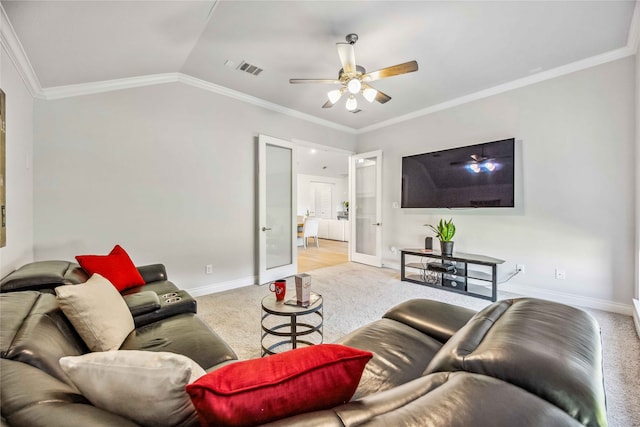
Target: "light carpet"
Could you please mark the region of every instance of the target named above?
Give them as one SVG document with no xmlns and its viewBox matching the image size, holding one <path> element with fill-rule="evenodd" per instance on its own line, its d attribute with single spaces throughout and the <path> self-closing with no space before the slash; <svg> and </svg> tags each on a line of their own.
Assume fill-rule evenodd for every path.
<svg viewBox="0 0 640 427">
<path fill-rule="evenodd" d="M 401 281 L 399 271 L 382 268 L 375 268 L 355 263 L 347 263 L 308 272 L 312 277 L 312 291 L 323 295 L 324 342 L 330 343 L 359 327 L 378 319 L 391 307 L 412 298 L 427 298 L 479 310 L 490 304 L 490 301 Z M 604 358 L 605 384 L 609 423 L 609 427 L 640 427 L 640 343 L 631 317 L 592 309 L 584 309 L 596 318 L 601 326 Z M 246 359 L 260 357 L 261 319 L 261 299 L 269 294 L 267 286 L 248 286 L 228 291 L 198 297 L 198 313 L 237 353 L 240 359 Z M 516 294 L 498 291 L 498 299 L 507 299 L 522 296 Z M 296 293 L 292 284 L 287 288 L 288 298 Z"/>
</svg>

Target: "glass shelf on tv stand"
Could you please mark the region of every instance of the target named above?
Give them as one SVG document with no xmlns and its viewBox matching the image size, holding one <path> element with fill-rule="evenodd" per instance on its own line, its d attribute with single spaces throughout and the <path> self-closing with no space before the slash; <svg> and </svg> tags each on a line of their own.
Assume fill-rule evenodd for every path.
<svg viewBox="0 0 640 427">
<path fill-rule="evenodd" d="M 496 301 L 497 297 L 497 265 L 504 263 L 504 260 L 482 255 L 455 252 L 450 256 L 443 256 L 440 252 L 417 249 L 401 249 L 401 280 L 480 298 Z M 440 271 L 436 269 L 443 266 L 453 266 L 451 271 Z M 407 262 L 407 257 L 412 258 L 412 262 Z"/>
</svg>

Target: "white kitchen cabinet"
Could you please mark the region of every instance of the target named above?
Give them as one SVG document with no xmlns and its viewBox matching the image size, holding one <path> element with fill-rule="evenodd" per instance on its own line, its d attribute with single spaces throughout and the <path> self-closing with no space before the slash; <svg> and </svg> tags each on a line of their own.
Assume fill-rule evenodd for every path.
<svg viewBox="0 0 640 427">
<path fill-rule="evenodd" d="M 348 242 L 350 241 L 351 233 L 351 228 L 350 221 L 348 220 L 344 220 L 342 221 L 344 224 L 344 241 Z"/>
<path fill-rule="evenodd" d="M 318 237 L 324 239 L 328 239 L 329 237 L 329 221 L 331 220 L 318 219 L 319 223 L 318 232 Z"/>
<path fill-rule="evenodd" d="M 344 221 L 340 220 L 328 220 L 329 230 L 329 239 L 334 240 L 344 241 Z"/>
<path fill-rule="evenodd" d="M 319 224 L 318 237 L 323 239 L 327 239 L 341 241 L 348 241 L 350 234 L 350 224 L 348 220 L 331 220 L 319 219 Z"/>
</svg>

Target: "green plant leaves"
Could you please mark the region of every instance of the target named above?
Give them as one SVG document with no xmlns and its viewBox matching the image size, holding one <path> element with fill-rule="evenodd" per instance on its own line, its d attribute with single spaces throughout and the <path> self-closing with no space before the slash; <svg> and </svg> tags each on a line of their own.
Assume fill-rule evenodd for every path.
<svg viewBox="0 0 640 427">
<path fill-rule="evenodd" d="M 456 228 L 451 219 L 447 221 L 440 219 L 439 224 L 438 222 L 437 228 L 430 224 L 424 224 L 427 226 L 435 233 L 437 238 L 441 241 L 451 241 L 455 234 Z"/>
</svg>

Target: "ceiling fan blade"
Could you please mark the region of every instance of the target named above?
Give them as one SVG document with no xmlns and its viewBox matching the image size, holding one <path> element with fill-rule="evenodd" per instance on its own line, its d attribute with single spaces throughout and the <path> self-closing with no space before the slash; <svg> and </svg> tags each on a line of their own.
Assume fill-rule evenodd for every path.
<svg viewBox="0 0 640 427">
<path fill-rule="evenodd" d="M 334 79 L 289 79 L 289 83 L 292 84 L 304 84 L 311 83 L 330 84 L 340 84 L 342 83 L 338 80 Z"/>
<path fill-rule="evenodd" d="M 354 49 L 354 45 L 347 43 L 336 43 L 340 59 L 344 73 L 349 74 L 356 74 L 356 65 Z"/>
<path fill-rule="evenodd" d="M 376 97 L 375 100 L 380 103 L 383 104 L 384 104 L 392 99 L 391 97 L 384 93 L 380 91 L 377 91 Z"/>
<path fill-rule="evenodd" d="M 372 89 L 376 92 L 374 100 L 382 104 L 383 104 L 391 100 L 391 97 L 384 93 L 380 91 L 365 83 L 363 83 L 362 86 L 364 90 L 363 94 L 366 99 L 369 100 L 366 95 L 366 91 L 370 89 Z M 369 101 L 372 102 L 374 101 Z"/>
<path fill-rule="evenodd" d="M 334 104 L 330 101 L 326 101 L 324 105 L 323 104 L 322 108 L 329 108 L 333 107 Z"/>
<path fill-rule="evenodd" d="M 367 82 L 373 81 L 394 76 L 408 73 L 413 72 L 418 70 L 418 65 L 416 61 L 412 61 L 385 68 L 365 74 L 362 79 Z"/>
</svg>

